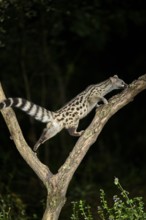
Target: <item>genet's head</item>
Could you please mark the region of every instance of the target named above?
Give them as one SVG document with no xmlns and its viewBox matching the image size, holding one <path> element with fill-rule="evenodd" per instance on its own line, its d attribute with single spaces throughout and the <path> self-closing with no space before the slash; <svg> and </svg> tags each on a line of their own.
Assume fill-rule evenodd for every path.
<svg viewBox="0 0 146 220">
<path fill-rule="evenodd" d="M 116 89 L 123 89 L 127 87 L 128 85 L 121 79 L 116 75 L 112 76 L 114 77 L 110 77 L 110 80 L 115 90 Z"/>
</svg>

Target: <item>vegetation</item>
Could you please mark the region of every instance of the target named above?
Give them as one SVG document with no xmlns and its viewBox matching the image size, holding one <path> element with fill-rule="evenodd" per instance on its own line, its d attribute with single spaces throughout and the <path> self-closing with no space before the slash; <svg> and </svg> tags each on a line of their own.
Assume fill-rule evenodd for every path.
<svg viewBox="0 0 146 220">
<path fill-rule="evenodd" d="M 51 110 L 56 110 L 89 85 L 103 80 L 116 73 L 128 83 L 135 79 L 140 75 L 145 73 L 145 66 L 146 48 L 145 43 L 146 35 L 145 31 L 146 23 L 146 15 L 142 1 L 136 2 L 124 0 L 122 1 L 104 0 L 76 0 L 72 1 L 64 0 L 59 1 L 43 0 L 42 1 L 36 0 L 0 0 L 0 80 L 7 96 L 18 97 L 18 96 L 26 98 Z M 118 176 L 132 195 L 141 195 L 145 203 L 146 199 L 145 193 L 146 189 L 146 177 L 145 172 L 146 168 L 145 157 L 146 144 L 145 131 L 146 118 L 145 116 L 146 108 L 144 104 L 146 93 L 142 92 L 130 105 L 118 112 L 109 122 L 105 127 L 98 140 L 90 150 L 83 160 L 72 181 L 68 195 L 70 201 L 81 200 L 89 200 L 90 204 L 95 204 L 97 199 L 96 196 L 97 189 L 104 188 L 108 193 L 112 193 L 112 187 L 111 180 L 114 176 Z M 2 118 L 0 116 L 0 192 L 4 201 L 11 195 L 18 195 L 12 199 L 17 205 L 17 197 L 21 200 L 23 205 L 21 210 L 25 210 L 26 216 L 32 216 L 37 213 L 37 219 L 41 218 L 44 206 L 46 191 L 35 175 L 22 159 L 18 153 Z M 54 174 L 67 157 L 77 139 L 69 136 L 64 130 L 61 133 L 41 147 L 39 151 L 39 157 L 42 162 L 50 166 Z M 18 119 L 28 144 L 33 147 L 39 137 L 44 125 L 36 122 L 20 111 L 15 110 Z M 71 212 L 70 202 L 68 201 L 64 209 L 60 219 L 67 219 Z M 94 116 L 94 112 L 81 122 L 80 128 L 86 128 Z M 10 205 L 6 202 L 7 206 L 6 213 L 9 213 L 9 209 Z M 18 211 L 14 211 L 18 217 Z"/>
<path fill-rule="evenodd" d="M 129 192 L 128 192 L 124 189 L 123 188 L 119 182 L 118 178 L 115 178 L 115 182 L 114 182 L 118 189 L 121 191 L 120 196 L 115 195 L 113 196 L 113 200 L 114 202 L 113 207 L 109 207 L 107 201 L 105 197 L 105 192 L 102 190 L 101 189 L 100 196 L 101 202 L 101 206 L 98 207 L 98 213 L 101 219 L 104 220 L 108 219 L 111 220 L 127 220 L 125 219 L 135 220 L 146 219 L 146 213 L 144 210 L 144 204 L 142 200 L 142 197 L 129 198 Z"/>
<path fill-rule="evenodd" d="M 7 194 L 3 196 L 1 194 L 0 197 L 0 220 L 12 220 L 16 218 L 16 215 L 18 220 L 33 220 L 37 219 L 36 216 L 37 215 L 34 215 L 30 217 L 28 217 L 25 211 L 26 210 L 26 206 L 23 203 L 23 202 L 18 195 L 14 194 Z"/>
<path fill-rule="evenodd" d="M 130 198 L 129 196 L 129 192 L 126 191 L 121 185 L 117 177 L 114 182 L 120 192 L 120 196 L 114 195 L 113 198 L 113 204 L 111 205 L 107 204 L 109 203 L 106 198 L 106 195 L 103 189 L 100 190 L 100 201 L 101 205 L 99 206 L 98 207 L 97 214 L 98 214 L 94 219 L 91 209 L 91 207 L 81 200 L 78 202 L 73 202 L 73 213 L 71 217 L 71 220 L 78 220 L 82 219 L 87 220 L 99 219 L 104 220 L 128 220 L 126 219 L 133 220 L 142 220 L 146 219 L 146 213 L 144 210 L 144 204 L 142 200 L 142 197 L 138 197 Z"/>
</svg>

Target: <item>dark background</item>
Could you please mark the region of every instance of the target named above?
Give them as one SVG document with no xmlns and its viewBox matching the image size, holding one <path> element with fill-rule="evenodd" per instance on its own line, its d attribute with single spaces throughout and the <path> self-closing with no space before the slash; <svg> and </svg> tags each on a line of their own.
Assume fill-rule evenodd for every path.
<svg viewBox="0 0 146 220">
<path fill-rule="evenodd" d="M 47 108 L 54 111 L 61 107 L 72 98 L 88 86 L 102 81 L 115 74 L 122 78 L 126 83 L 130 83 L 141 75 L 145 73 L 146 53 L 146 12 L 141 1 L 135 4 L 130 1 L 120 1 L 104 0 L 85 1 L 77 0 L 72 1 L 64 0 L 57 1 L 21 0 L 9 1 L 7 0 L 0 3 L 0 80 L 7 97 L 23 97 Z M 98 139 L 89 151 L 75 174 L 68 191 L 68 200 L 63 210 L 61 219 L 65 219 L 65 216 L 70 216 L 71 202 L 80 199 L 85 199 L 94 206 L 98 206 L 99 192 L 100 187 L 105 189 L 110 199 L 114 191 L 113 181 L 115 176 L 119 178 L 123 186 L 129 191 L 131 196 L 143 196 L 145 202 L 146 177 L 145 173 L 146 167 L 146 131 L 145 127 L 146 123 L 146 92 L 144 91 L 135 98 L 135 100 L 122 109 L 115 115 L 110 120 L 104 128 Z M 44 187 L 33 172 L 23 160 L 17 151 L 13 143 L 10 139 L 8 130 L 2 117 L 0 117 L 0 190 L 2 195 L 12 195 L 21 201 L 25 208 L 28 215 L 32 216 L 32 213 L 37 213 L 38 220 L 42 214 L 46 193 Z M 51 170 L 55 173 L 64 161 L 73 147 L 77 139 L 68 135 L 67 131 L 63 131 L 39 148 L 39 156 L 41 161 L 50 166 Z M 34 145 L 45 125 L 35 121 L 24 113 L 15 109 L 16 114 L 25 137 L 30 146 Z M 90 115 L 81 121 L 79 129 L 84 128 L 90 123 L 94 115 L 94 110 Z M 109 97 L 116 93 L 112 93 Z"/>
</svg>

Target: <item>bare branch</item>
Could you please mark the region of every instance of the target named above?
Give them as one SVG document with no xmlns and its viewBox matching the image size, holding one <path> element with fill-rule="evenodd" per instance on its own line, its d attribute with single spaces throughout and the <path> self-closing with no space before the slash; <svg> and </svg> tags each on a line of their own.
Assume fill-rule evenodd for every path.
<svg viewBox="0 0 146 220">
<path fill-rule="evenodd" d="M 15 144 L 17 149 L 21 155 L 24 159 L 34 171 L 37 175 L 43 182 L 46 186 L 48 180 L 52 177 L 52 174 L 47 166 L 41 163 L 38 159 L 36 155 L 27 144 L 24 138 L 21 130 L 15 115 L 14 111 L 10 108 L 2 110 L 2 114 L 7 125 L 11 135 L 11 139 L 13 140 Z M 1 83 L 0 85 L 0 101 L 4 100 L 6 98 L 2 89 Z"/>
<path fill-rule="evenodd" d="M 96 140 L 103 128 L 107 121 L 119 110 L 134 99 L 135 96 L 143 90 L 146 89 L 146 74 L 134 81 L 122 92 L 120 94 L 116 95 L 109 100 L 109 104 L 107 105 L 103 105 L 97 109 L 95 116 L 92 122 L 86 130 L 84 134 L 79 138 L 75 146 L 67 159 L 60 169 L 57 177 L 62 184 L 60 185 L 64 184 L 64 193 L 66 193 L 67 188 L 70 181 L 74 173 L 84 157 L 91 146 Z"/>
</svg>

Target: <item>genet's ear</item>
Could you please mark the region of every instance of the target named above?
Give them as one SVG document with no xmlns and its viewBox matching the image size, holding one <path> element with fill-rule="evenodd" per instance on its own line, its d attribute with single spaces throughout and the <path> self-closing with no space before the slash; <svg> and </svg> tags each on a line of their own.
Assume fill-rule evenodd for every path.
<svg viewBox="0 0 146 220">
<path fill-rule="evenodd" d="M 118 75 L 115 75 L 112 77 L 117 78 L 118 78 Z"/>
<path fill-rule="evenodd" d="M 110 77 L 111 82 L 113 83 L 117 81 L 117 79 L 119 79 L 117 75 L 112 76 L 114 77 Z"/>
</svg>

